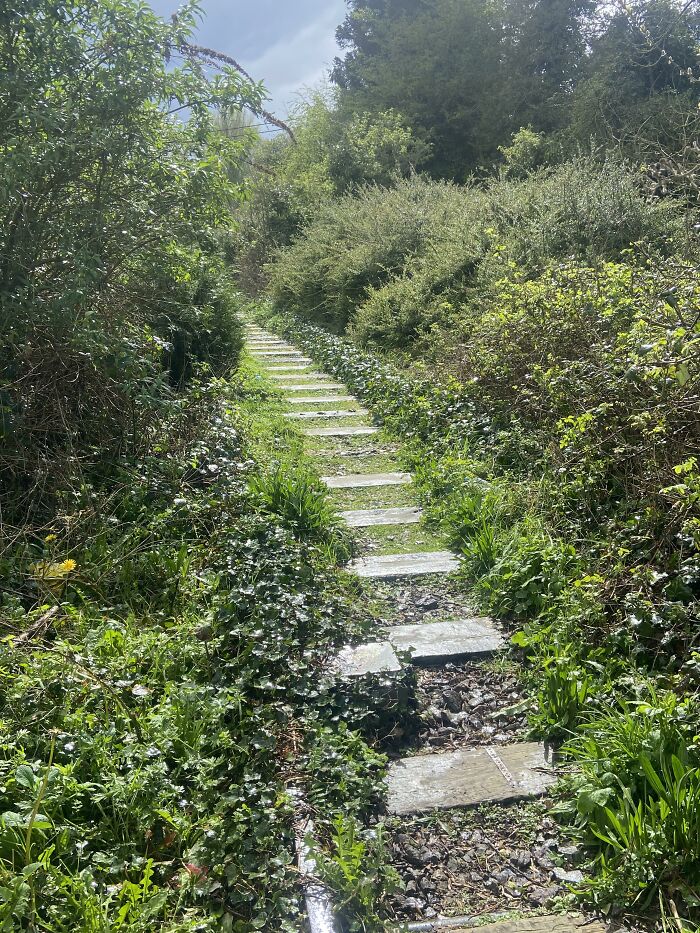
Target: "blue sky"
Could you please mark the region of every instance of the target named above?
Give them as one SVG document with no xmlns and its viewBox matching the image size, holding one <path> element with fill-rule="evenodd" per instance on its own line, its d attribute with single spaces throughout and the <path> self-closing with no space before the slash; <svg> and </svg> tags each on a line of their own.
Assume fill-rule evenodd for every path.
<svg viewBox="0 0 700 933">
<path fill-rule="evenodd" d="M 200 27 L 197 42 L 231 55 L 257 80 L 264 82 L 273 101 L 267 108 L 281 117 L 287 116 L 289 104 L 293 104 L 297 94 L 303 87 L 319 83 L 338 52 L 335 40 L 335 30 L 344 17 L 346 9 L 345 0 L 200 0 L 205 17 Z M 169 17 L 179 5 L 179 0 L 150 0 L 152 8 L 161 16 Z"/>
</svg>

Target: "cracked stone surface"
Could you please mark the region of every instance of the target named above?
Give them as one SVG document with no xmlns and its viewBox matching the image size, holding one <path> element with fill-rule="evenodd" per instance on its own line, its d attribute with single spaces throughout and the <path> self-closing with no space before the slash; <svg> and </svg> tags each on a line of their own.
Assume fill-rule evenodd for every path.
<svg viewBox="0 0 700 933">
<path fill-rule="evenodd" d="M 440 663 L 470 656 L 481 656 L 490 654 L 503 649 L 504 639 L 487 617 L 474 617 L 441 622 L 395 626 L 389 630 L 389 639 L 396 648 L 403 650 L 410 650 L 414 663 Z"/>
<path fill-rule="evenodd" d="M 388 808 L 391 813 L 404 814 L 424 812 L 439 808 L 470 807 L 490 803 L 504 803 L 542 795 L 555 781 L 550 755 L 545 746 L 539 743 L 517 743 L 506 746 L 459 749 L 455 751 L 424 755 L 404 759 L 391 765 L 388 774 Z"/>
<path fill-rule="evenodd" d="M 393 672 L 401 670 L 401 664 L 392 646 L 387 642 L 372 642 L 353 647 L 347 647 L 341 650 L 336 659 L 340 676 L 346 678 L 358 677 L 376 673 Z"/>
<path fill-rule="evenodd" d="M 356 559 L 348 565 L 348 569 L 363 578 L 390 578 L 451 572 L 459 568 L 459 561 L 451 551 L 438 551 L 436 552 L 423 552 L 369 557 Z"/>
<path fill-rule="evenodd" d="M 350 527 L 364 527 L 390 525 L 415 524 L 419 522 L 422 514 L 420 508 L 398 508 L 353 510 L 340 512 L 341 516 Z"/>
</svg>

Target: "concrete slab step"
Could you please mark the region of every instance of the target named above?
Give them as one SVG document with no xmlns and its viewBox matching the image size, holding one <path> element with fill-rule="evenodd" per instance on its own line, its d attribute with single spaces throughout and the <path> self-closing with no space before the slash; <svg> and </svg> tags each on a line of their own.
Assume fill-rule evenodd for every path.
<svg viewBox="0 0 700 933">
<path fill-rule="evenodd" d="M 293 412 L 284 414 L 285 418 L 296 420 L 309 420 L 338 418 L 357 417 L 363 416 L 368 414 L 367 410 L 360 408 L 355 409 L 339 410 L 327 410 L 304 412 Z"/>
<path fill-rule="evenodd" d="M 470 918 L 447 918 L 430 921 L 410 923 L 400 929 L 411 933 L 472 933 L 477 926 L 479 932 L 490 933 L 606 933 L 607 928 L 605 924 L 597 920 L 591 921 L 579 914 L 563 914 L 559 915 L 541 915 L 511 919 L 506 916 L 500 917 L 493 922 L 484 924 L 484 916 Z"/>
<path fill-rule="evenodd" d="M 316 381 L 331 380 L 331 377 L 324 373 L 315 370 L 311 372 L 301 374 L 297 374 L 293 372 L 287 374 L 283 373 L 279 374 L 275 373 L 272 378 L 279 383 L 284 383 L 291 382 L 300 384 L 304 384 L 306 380 L 311 381 Z M 268 372 L 272 371 L 273 367 L 268 367 Z"/>
<path fill-rule="evenodd" d="M 303 433 L 307 436 L 314 437 L 344 437 L 376 434 L 380 430 L 376 427 L 360 425 L 359 426 L 317 428 L 306 429 Z"/>
<path fill-rule="evenodd" d="M 338 674 L 341 678 L 348 679 L 372 674 L 394 672 L 401 670 L 402 665 L 390 643 L 385 641 L 368 643 L 342 649 L 337 656 L 335 663 Z"/>
<path fill-rule="evenodd" d="M 551 761 L 551 752 L 541 743 L 516 743 L 511 745 L 461 749 L 406 758 L 390 765 L 387 778 L 389 811 L 396 814 L 418 813 L 438 809 L 470 807 L 490 803 L 507 803 L 542 795 L 556 780 Z"/>
<path fill-rule="evenodd" d="M 265 350 L 263 351 L 251 351 L 251 356 L 264 361 L 279 362 L 287 361 L 292 362 L 303 362 L 307 364 L 311 363 L 310 359 L 295 351 L 271 350 Z"/>
<path fill-rule="evenodd" d="M 289 399 L 290 404 L 294 405 L 317 404 L 337 403 L 341 401 L 345 402 L 346 401 L 359 402 L 353 395 L 337 395 L 335 396 L 313 396 Z"/>
<path fill-rule="evenodd" d="M 475 617 L 447 621 L 396 626 L 389 629 L 388 638 L 396 649 L 410 651 L 413 664 L 428 665 L 484 657 L 503 650 L 505 642 L 502 634 L 496 629 L 491 620 L 485 617 Z"/>
<path fill-rule="evenodd" d="M 345 386 L 340 383 L 311 381 L 308 384 L 302 383 L 283 384 L 281 387 L 285 392 L 294 393 L 313 391 L 313 390 L 330 392 L 331 391 L 344 390 Z M 295 377 L 280 377 L 277 381 L 290 379 Z M 299 403 L 306 400 L 299 399 Z M 339 398 L 336 395 L 335 399 Z"/>
<path fill-rule="evenodd" d="M 266 373 L 294 373 L 303 370 L 308 370 L 309 364 L 305 363 L 297 364 L 299 363 L 285 363 L 283 364 L 266 366 Z M 318 377 L 318 373 L 313 373 L 314 377 Z"/>
<path fill-rule="evenodd" d="M 363 578 L 395 578 L 440 573 L 449 573 L 459 568 L 459 562 L 452 552 L 446 551 L 426 552 L 390 555 L 360 558 L 353 561 L 347 566 L 350 571 Z"/>
<path fill-rule="evenodd" d="M 384 509 L 350 510 L 341 512 L 341 516 L 350 527 L 363 527 L 412 524 L 419 522 L 422 514 L 421 510 L 417 508 L 388 508 Z"/>
<path fill-rule="evenodd" d="M 379 487 L 410 484 L 412 480 L 411 474 L 400 472 L 389 472 L 385 473 L 352 474 L 333 476 L 320 477 L 329 489 L 336 489 Z"/>
</svg>

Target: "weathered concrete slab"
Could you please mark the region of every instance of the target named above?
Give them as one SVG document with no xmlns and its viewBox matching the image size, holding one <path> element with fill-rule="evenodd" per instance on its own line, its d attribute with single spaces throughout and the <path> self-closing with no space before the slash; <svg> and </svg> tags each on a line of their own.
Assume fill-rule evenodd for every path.
<svg viewBox="0 0 700 933">
<path fill-rule="evenodd" d="M 504 646 L 504 638 L 493 625 L 490 619 L 483 617 L 477 617 L 439 622 L 397 626 L 389 629 L 389 640 L 399 650 L 410 651 L 413 664 L 431 664 L 486 656 L 502 650 Z"/>
<path fill-rule="evenodd" d="M 354 488 L 379 487 L 410 484 L 412 480 L 411 474 L 399 472 L 385 473 L 352 474 L 333 476 L 325 476 L 321 478 L 328 488 L 335 489 Z"/>
<path fill-rule="evenodd" d="M 378 427 L 360 425 L 360 426 L 317 428 L 307 429 L 303 432 L 306 436 L 319 437 L 342 437 L 366 435 L 370 435 L 378 433 Z"/>
<path fill-rule="evenodd" d="M 356 408 L 357 409 L 337 410 L 325 410 L 305 412 L 293 412 L 284 414 L 285 418 L 297 420 L 310 420 L 336 418 L 359 417 L 369 413 L 364 409 Z"/>
<path fill-rule="evenodd" d="M 286 392 L 294 392 L 296 393 L 310 391 L 333 391 L 345 389 L 345 386 L 339 383 L 311 381 L 308 384 L 304 383 L 299 383 L 285 384 L 280 387 Z M 294 378 L 297 377 L 278 377 L 278 381 Z M 305 399 L 299 399 L 299 403 L 307 400 Z M 310 380 L 316 374 L 310 374 Z M 339 398 L 336 395 L 335 399 Z"/>
<path fill-rule="evenodd" d="M 387 508 L 383 509 L 354 510 L 341 512 L 343 518 L 350 527 L 364 527 L 388 525 L 401 525 L 419 523 L 422 513 L 419 508 Z"/>
<path fill-rule="evenodd" d="M 406 758 L 390 766 L 387 778 L 388 788 L 388 809 L 393 813 L 400 814 L 424 812 L 429 810 L 476 806 L 488 803 L 504 803 L 543 795 L 556 780 L 551 763 L 551 755 L 541 743 L 517 743 L 505 746 L 460 749 L 452 751 Z"/>
<path fill-rule="evenodd" d="M 300 364 L 294 363 L 287 363 L 283 364 L 266 366 L 266 371 L 269 373 L 294 373 L 301 370 L 306 370 L 309 368 L 309 364 L 305 363 Z M 314 377 L 319 374 L 313 373 Z"/>
<path fill-rule="evenodd" d="M 449 573 L 459 568 L 459 562 L 452 552 L 446 551 L 438 552 L 425 552 L 360 558 L 353 561 L 348 565 L 348 569 L 363 578 L 391 578 L 439 573 Z"/>
<path fill-rule="evenodd" d="M 336 403 L 341 401 L 345 402 L 346 401 L 359 402 L 354 396 L 348 395 L 337 395 L 335 396 L 313 396 L 289 399 L 290 404 L 296 405 Z"/>
<path fill-rule="evenodd" d="M 275 341 L 266 341 L 264 342 L 248 342 L 247 346 L 250 351 L 265 351 L 278 350 L 288 352 L 297 352 L 294 347 L 283 342 Z"/>
<path fill-rule="evenodd" d="M 336 663 L 339 676 L 343 678 L 351 678 L 380 673 L 401 671 L 401 664 L 389 641 L 367 643 L 353 647 L 347 647 L 341 650 L 336 659 Z"/>
<path fill-rule="evenodd" d="M 513 919 L 502 918 L 491 923 L 483 924 L 484 917 L 443 919 L 432 921 L 410 923 L 404 928 L 410 933 L 466 933 L 472 933 L 476 927 L 485 933 L 606 933 L 607 927 L 600 921 L 591 921 L 578 914 L 567 914 L 565 915 L 542 915 Z"/>
<path fill-rule="evenodd" d="M 253 358 L 274 362 L 283 361 L 287 361 L 311 363 L 310 359 L 297 351 L 281 350 L 261 350 L 257 351 L 250 351 Z"/>
</svg>

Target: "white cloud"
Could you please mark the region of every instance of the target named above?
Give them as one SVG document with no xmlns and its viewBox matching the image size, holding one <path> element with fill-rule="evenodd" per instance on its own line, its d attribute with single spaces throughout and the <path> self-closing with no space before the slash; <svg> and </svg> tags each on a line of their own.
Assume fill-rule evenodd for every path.
<svg viewBox="0 0 700 933">
<path fill-rule="evenodd" d="M 303 88 L 317 84 L 322 80 L 338 51 L 335 36 L 336 28 L 343 18 L 346 9 L 344 0 L 333 0 L 326 8 L 321 16 L 300 28 L 288 38 L 279 40 L 246 66 L 250 73 L 258 80 L 263 81 L 272 99 L 273 105 L 282 116 L 286 114 L 295 94 Z"/>
</svg>

